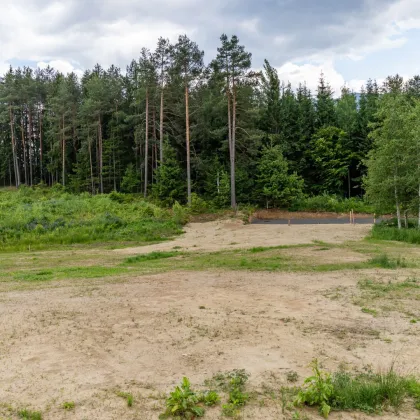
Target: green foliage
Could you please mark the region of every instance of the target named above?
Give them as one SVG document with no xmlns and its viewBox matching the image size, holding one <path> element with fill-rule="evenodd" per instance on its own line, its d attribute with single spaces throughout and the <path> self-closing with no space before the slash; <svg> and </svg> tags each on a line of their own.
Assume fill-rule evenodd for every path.
<svg viewBox="0 0 420 420">
<path fill-rule="evenodd" d="M 366 373 L 352 377 L 346 373 L 338 373 L 333 376 L 334 395 L 330 403 L 334 409 L 347 410 L 360 410 L 371 413 L 379 412 L 388 405 L 397 409 L 401 406 L 405 399 L 409 394 L 409 383 L 406 378 L 399 376 L 391 370 L 383 374 Z"/>
<path fill-rule="evenodd" d="M 134 398 L 132 394 L 131 393 L 123 392 L 119 392 L 116 394 L 120 397 L 125 399 L 127 403 L 127 405 L 130 409 L 133 406 Z"/>
<path fill-rule="evenodd" d="M 177 386 L 173 392 L 171 392 L 166 402 L 167 410 L 158 418 L 164 419 L 172 417 L 183 419 L 193 419 L 196 417 L 204 417 L 204 409 L 199 404 L 203 399 L 199 394 L 192 390 L 188 378 L 184 377 L 180 386 Z"/>
<path fill-rule="evenodd" d="M 167 206 L 171 206 L 178 201 L 185 202 L 186 198 L 186 186 L 184 173 L 179 164 L 174 150 L 167 144 L 164 149 L 165 159 L 163 164 L 159 165 L 155 172 L 156 182 L 152 187 L 152 196 Z"/>
<path fill-rule="evenodd" d="M 382 254 L 377 256 L 373 257 L 369 260 L 369 264 L 376 267 L 388 269 L 405 268 L 407 265 L 404 259 L 398 258 L 394 260 L 390 259 L 387 254 Z"/>
<path fill-rule="evenodd" d="M 196 193 L 192 193 L 191 196 L 191 201 L 190 210 L 191 214 L 201 214 L 207 212 L 210 208 L 208 203 L 197 195 Z"/>
<path fill-rule="evenodd" d="M 332 375 L 319 369 L 318 363 L 315 359 L 312 363 L 313 375 L 305 380 L 303 389 L 299 393 L 295 400 L 295 404 L 299 406 L 305 404 L 318 407 L 322 415 L 327 418 L 331 410 L 360 410 L 369 413 L 378 413 L 388 406 L 399 409 L 407 397 L 411 397 L 417 402 L 420 395 L 420 383 L 413 377 L 405 377 L 397 375 L 392 368 L 384 373 L 377 373 L 367 372 L 353 376 L 345 372 L 338 372 Z"/>
<path fill-rule="evenodd" d="M 29 409 L 22 409 L 24 410 L 19 410 L 18 413 L 19 418 L 23 420 L 42 420 L 42 416 L 41 412 L 28 410 Z"/>
<path fill-rule="evenodd" d="M 339 128 L 332 126 L 328 126 L 319 129 L 313 136 L 310 145 L 310 156 L 314 162 L 317 181 L 316 190 L 322 193 L 334 193 L 339 194 L 347 190 L 346 183 L 349 179 L 349 170 L 353 155 L 351 147 L 348 138 L 348 134 Z"/>
<path fill-rule="evenodd" d="M 208 384 L 228 393 L 228 399 L 227 403 L 222 405 L 222 412 L 225 417 L 236 417 L 239 413 L 242 406 L 246 405 L 249 399 L 249 394 L 245 393 L 245 387 L 249 377 L 249 375 L 244 369 L 237 369 L 224 373 L 216 374 L 211 380 L 206 382 Z"/>
<path fill-rule="evenodd" d="M 385 225 L 379 224 L 374 226 L 371 232 L 371 237 L 375 239 L 394 241 L 404 242 L 414 244 L 420 244 L 420 230 L 416 228 L 403 229 L 399 229 L 396 227 L 389 227 Z"/>
<path fill-rule="evenodd" d="M 182 225 L 186 223 L 187 223 L 189 217 L 188 210 L 182 206 L 176 201 L 172 207 L 173 217 L 176 223 Z"/>
<path fill-rule="evenodd" d="M 349 199 L 345 199 L 332 195 L 325 194 L 317 196 L 300 198 L 294 200 L 289 207 L 289 210 L 294 211 L 305 211 L 324 212 L 345 213 L 349 213 L 352 209 L 357 213 L 368 213 L 372 214 L 375 212 L 375 208 L 362 199 L 353 197 Z"/>
<path fill-rule="evenodd" d="M 274 146 L 263 150 L 262 156 L 258 164 L 258 172 L 257 179 L 258 193 L 260 197 L 264 197 L 267 203 L 270 202 L 277 206 L 288 206 L 295 199 L 299 199 L 303 194 L 303 180 L 296 174 L 288 174 L 288 165 L 279 146 Z"/>
<path fill-rule="evenodd" d="M 304 382 L 304 388 L 299 393 L 294 403 L 299 406 L 305 404 L 312 406 L 318 406 L 320 412 L 324 418 L 327 418 L 331 410 L 330 401 L 333 395 L 334 389 L 331 376 L 329 373 L 321 371 L 318 364 L 316 358 L 312 363 L 313 376 L 306 378 Z"/>
<path fill-rule="evenodd" d="M 75 403 L 71 401 L 67 402 L 65 402 L 62 404 L 62 408 L 65 410 L 69 411 L 74 410 L 75 406 Z"/>
<path fill-rule="evenodd" d="M 0 192 L 0 250 L 19 249 L 19 250 L 42 249 L 59 244 L 66 245 L 99 242 L 122 242 L 126 241 L 139 242 L 146 242 L 166 239 L 180 232 L 181 223 L 185 223 L 185 218 L 174 212 L 166 211 L 138 197 L 130 196 L 124 196 L 118 193 L 93 197 L 87 194 L 73 195 L 61 191 L 51 190 L 35 190 L 23 188 L 15 192 Z"/>
<path fill-rule="evenodd" d="M 140 180 L 138 172 L 134 166 L 134 165 L 130 163 L 127 167 L 121 183 L 121 189 L 123 192 L 130 193 L 138 192 L 140 184 Z"/>
<path fill-rule="evenodd" d="M 130 257 L 125 260 L 125 263 L 131 264 L 133 263 L 137 263 L 147 261 L 170 258 L 179 255 L 179 252 L 174 252 L 168 251 L 170 252 L 153 251 L 153 252 L 146 254 L 141 254 L 134 257 Z"/>
</svg>

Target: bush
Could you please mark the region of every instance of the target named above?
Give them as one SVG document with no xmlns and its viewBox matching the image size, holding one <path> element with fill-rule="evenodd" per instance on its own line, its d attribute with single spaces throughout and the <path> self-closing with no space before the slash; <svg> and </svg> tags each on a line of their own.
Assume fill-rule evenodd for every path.
<svg viewBox="0 0 420 420">
<path fill-rule="evenodd" d="M 25 187 L 17 191 L 0 191 L 0 250 L 13 250 L 44 249 L 57 244 L 65 245 L 98 242 L 119 242 L 124 241 L 145 242 L 163 240 L 181 232 L 181 226 L 185 221 L 185 216 L 181 218 L 180 211 L 173 213 L 148 202 L 138 196 L 121 194 L 116 192 L 106 195 L 91 196 L 85 193 L 80 195 L 73 195 L 62 191 L 62 188 L 46 189 L 33 189 Z"/>
<path fill-rule="evenodd" d="M 325 195 L 318 196 L 309 197 L 294 199 L 289 208 L 290 211 L 301 211 L 324 212 L 347 213 L 353 210 L 358 213 L 368 213 L 372 214 L 375 213 L 375 208 L 359 198 L 354 198 L 346 199 L 335 196 Z"/>
</svg>

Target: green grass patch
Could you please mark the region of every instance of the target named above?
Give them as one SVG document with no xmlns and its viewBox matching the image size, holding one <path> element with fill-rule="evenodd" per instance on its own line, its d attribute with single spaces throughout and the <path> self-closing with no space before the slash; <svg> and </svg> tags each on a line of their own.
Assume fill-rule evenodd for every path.
<svg viewBox="0 0 420 420">
<path fill-rule="evenodd" d="M 17 414 L 18 414 L 19 418 L 23 420 L 42 420 L 42 416 L 41 412 L 28 410 L 29 409 L 22 409 L 24 410 L 19 410 Z"/>
<path fill-rule="evenodd" d="M 295 401 L 296 406 L 308 405 L 318 407 L 323 417 L 327 418 L 332 410 L 359 410 L 369 413 L 379 413 L 392 406 L 397 412 L 407 398 L 415 399 L 415 404 L 418 403 L 420 384 L 416 378 L 400 376 L 392 369 L 384 373 L 377 373 L 369 372 L 356 375 L 352 375 L 346 372 L 329 373 L 320 369 L 318 361 L 314 359 L 312 363 L 313 375 L 307 378 Z"/>
<path fill-rule="evenodd" d="M 183 209 L 166 210 L 146 201 L 139 196 L 113 193 L 106 195 L 91 196 L 85 192 L 79 195 L 70 194 L 59 189 L 32 189 L 25 186 L 16 191 L 0 191 L 0 251 L 21 251 L 47 249 L 57 245 L 66 246 L 78 244 L 101 243 L 117 243 L 121 242 L 140 243 L 166 240 L 182 232 L 181 227 L 185 219 L 180 213 Z"/>
<path fill-rule="evenodd" d="M 165 252 L 159 251 L 155 251 L 147 254 L 142 254 L 132 257 L 127 258 L 124 262 L 128 264 L 139 263 L 148 261 L 152 261 L 174 257 L 180 254 L 179 252 L 173 251 Z"/>
<path fill-rule="evenodd" d="M 398 229 L 398 228 L 393 226 L 389 226 L 386 224 L 379 224 L 372 227 L 371 237 L 374 239 L 404 242 L 412 244 L 420 244 L 420 229 L 414 227 Z"/>
<path fill-rule="evenodd" d="M 368 262 L 370 265 L 375 267 L 387 269 L 406 268 L 408 265 L 406 261 L 400 257 L 393 259 L 389 258 L 387 254 L 380 254 L 380 255 L 372 257 Z"/>
</svg>

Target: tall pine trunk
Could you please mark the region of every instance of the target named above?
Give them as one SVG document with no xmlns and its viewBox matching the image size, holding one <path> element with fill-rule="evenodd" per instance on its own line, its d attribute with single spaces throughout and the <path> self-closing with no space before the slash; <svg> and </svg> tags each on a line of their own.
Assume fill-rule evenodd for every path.
<svg viewBox="0 0 420 420">
<path fill-rule="evenodd" d="M 88 143 L 89 155 L 90 167 L 91 183 L 92 193 L 94 196 L 95 192 L 94 178 L 93 169 L 92 154 L 91 141 L 90 137 L 88 135 Z"/>
<path fill-rule="evenodd" d="M 164 131 L 163 127 L 164 115 L 164 97 L 163 86 L 161 87 L 160 104 L 160 118 L 159 137 L 159 141 L 160 161 L 160 165 L 164 164 L 163 163 L 164 156 L 163 151 L 163 135 Z"/>
<path fill-rule="evenodd" d="M 31 109 L 32 108 L 28 107 L 28 129 L 29 133 L 28 137 L 29 143 L 28 147 L 29 151 L 29 157 L 30 177 L 30 186 L 34 185 L 33 184 L 33 154 L 34 156 L 33 149 L 33 133 L 32 114 Z"/>
<path fill-rule="evenodd" d="M 190 156 L 190 135 L 189 112 L 189 96 L 188 85 L 186 82 L 185 87 L 185 95 L 186 117 L 186 140 L 187 162 L 187 187 L 188 201 L 188 205 L 191 206 L 192 199 L 191 194 L 191 179 Z"/>
<path fill-rule="evenodd" d="M 233 80 L 232 93 L 232 125 L 231 130 L 232 132 L 231 136 L 231 140 L 232 146 L 231 144 L 230 162 L 231 166 L 230 170 L 231 174 L 231 206 L 235 211 L 237 207 L 236 200 L 236 175 L 235 160 L 236 138 L 236 95 L 235 84 Z"/>
<path fill-rule="evenodd" d="M 65 133 L 65 125 L 64 112 L 62 115 L 62 185 L 65 186 L 65 161 L 66 150 Z"/>
<path fill-rule="evenodd" d="M 148 154 L 149 144 L 148 146 L 149 140 L 149 91 L 147 87 L 146 89 L 146 112 L 145 133 L 145 144 L 144 165 L 144 177 L 145 175 L 144 184 L 144 195 L 145 199 L 147 197 L 148 181 Z"/>
<path fill-rule="evenodd" d="M 100 192 L 102 195 L 104 191 L 103 184 L 103 148 L 102 129 L 101 118 L 99 115 L 98 122 L 98 149 L 99 156 L 99 168 L 100 188 Z"/>
<path fill-rule="evenodd" d="M 41 182 L 43 179 L 43 142 L 42 119 L 42 108 L 39 114 L 39 131 L 40 159 L 40 176 Z"/>
<path fill-rule="evenodd" d="M 401 217 L 401 212 L 399 199 L 397 183 L 397 175 L 395 175 L 394 178 L 394 190 L 396 206 L 397 217 L 398 229 L 400 229 L 402 228 Z"/>
<path fill-rule="evenodd" d="M 19 186 L 21 182 L 20 178 L 20 174 L 17 156 L 16 145 L 15 133 L 14 128 L 14 117 L 11 104 L 9 107 L 10 124 L 11 136 L 12 147 L 13 161 L 16 187 L 20 187 Z"/>
<path fill-rule="evenodd" d="M 21 139 L 23 151 L 24 161 L 24 171 L 25 179 L 25 183 L 26 185 L 28 181 L 28 177 L 27 158 L 27 154 L 25 137 L 24 130 L 24 116 L 22 111 L 21 131 Z"/>
</svg>

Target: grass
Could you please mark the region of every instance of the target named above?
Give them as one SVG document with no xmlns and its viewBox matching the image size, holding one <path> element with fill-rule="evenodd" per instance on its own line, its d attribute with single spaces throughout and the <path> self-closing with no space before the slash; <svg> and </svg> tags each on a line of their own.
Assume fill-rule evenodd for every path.
<svg viewBox="0 0 420 420">
<path fill-rule="evenodd" d="M 33 188 L 23 187 L 16 191 L 0 191 L 0 251 L 21 251 L 45 249 L 58 246 L 93 243 L 116 243 L 127 242 L 136 243 L 162 241 L 181 233 L 181 226 L 184 219 L 180 213 L 183 209 L 178 207 L 172 211 L 163 209 L 146 201 L 138 196 L 113 193 L 106 195 L 91 196 L 85 193 L 78 195 L 72 195 L 59 189 Z"/>
<path fill-rule="evenodd" d="M 297 253 L 284 252 L 289 249 L 310 248 L 317 249 L 318 244 L 306 244 L 302 245 L 269 247 L 261 247 L 211 252 L 159 251 L 128 257 L 104 251 L 103 254 L 76 252 L 49 253 L 15 254 L 0 260 L 0 282 L 41 283 L 55 280 L 76 279 L 88 279 L 159 273 L 175 270 L 193 271 L 210 270 L 230 270 L 235 271 L 244 270 L 253 271 L 316 272 L 320 273 L 344 270 L 360 270 L 375 267 L 389 269 L 409 266 L 413 266 L 413 262 L 408 263 L 398 257 L 392 259 L 385 254 L 380 254 L 366 261 L 326 263 L 320 258 L 301 256 Z M 372 249 L 367 247 L 359 252 L 372 253 Z M 377 245 L 374 245 L 374 252 L 377 252 Z M 344 251 L 348 247 L 343 245 Z"/>
<path fill-rule="evenodd" d="M 162 259 L 171 258 L 175 256 L 179 255 L 179 252 L 165 252 L 156 251 L 146 254 L 142 254 L 132 257 L 126 258 L 125 263 L 129 264 L 145 262 L 146 261 L 152 261 Z"/>
<path fill-rule="evenodd" d="M 374 316 L 392 311 L 400 313 L 411 320 L 415 320 L 420 319 L 420 280 L 410 277 L 403 281 L 376 281 L 369 279 L 364 279 L 358 282 L 358 286 L 361 291 L 361 296 L 353 302 L 362 306 L 362 311 L 366 313 L 370 313 Z"/>
<path fill-rule="evenodd" d="M 305 404 L 318 407 L 322 415 L 327 418 L 331 410 L 341 411 L 346 410 L 358 410 L 368 413 L 381 413 L 384 409 L 392 408 L 398 412 L 402 405 L 407 399 L 412 398 L 417 408 L 420 398 L 420 383 L 415 377 L 405 377 L 397 374 L 392 367 L 386 372 L 374 373 L 369 371 L 361 374 L 354 375 L 341 371 L 331 374 L 320 369 L 318 361 L 312 361 L 313 375 L 305 380 L 304 385 L 294 401 L 297 406 L 301 406 Z"/>
<path fill-rule="evenodd" d="M 75 403 L 72 401 L 68 401 L 70 402 L 65 402 L 62 404 L 62 408 L 65 410 L 69 411 L 74 410 L 75 406 Z"/>
<path fill-rule="evenodd" d="M 132 407 L 134 402 L 134 398 L 132 394 L 130 393 L 123 392 L 119 392 L 116 394 L 120 397 L 125 399 L 127 403 L 127 407 L 131 408 Z"/>
<path fill-rule="evenodd" d="M 381 254 L 377 256 L 375 256 L 369 260 L 369 264 L 375 267 L 388 269 L 405 268 L 407 267 L 407 264 L 405 260 L 400 257 L 396 259 L 390 259 L 387 254 Z"/>
<path fill-rule="evenodd" d="M 29 409 L 22 409 L 24 410 L 19 410 L 17 414 L 18 414 L 19 418 L 23 420 L 42 420 L 42 416 L 41 412 L 28 410 Z"/>
<path fill-rule="evenodd" d="M 371 233 L 371 238 L 375 239 L 404 242 L 412 244 L 420 244 L 420 229 L 415 227 L 399 229 L 396 227 L 388 225 L 384 223 L 385 224 L 379 224 L 374 226 Z"/>
</svg>

